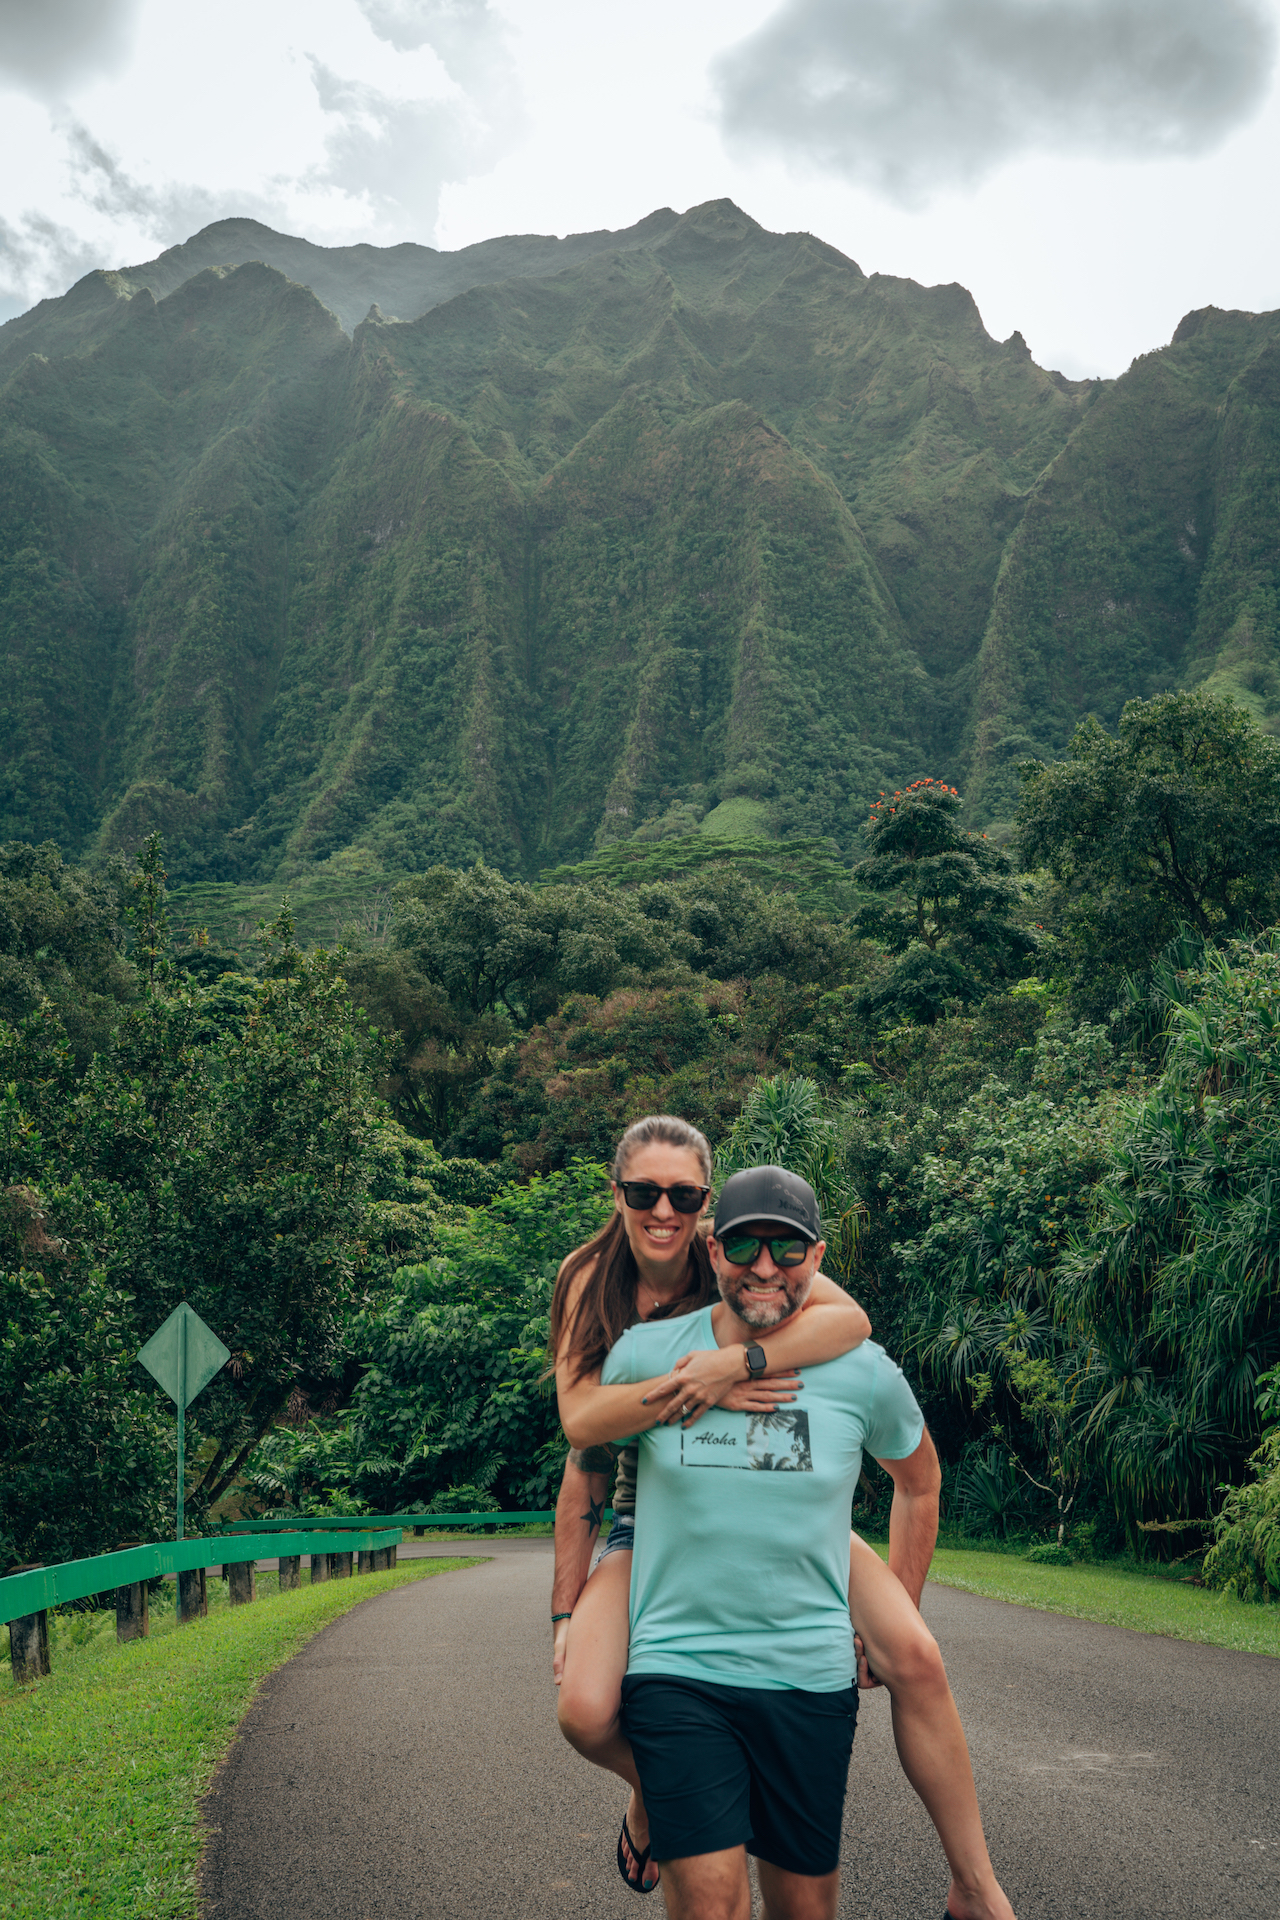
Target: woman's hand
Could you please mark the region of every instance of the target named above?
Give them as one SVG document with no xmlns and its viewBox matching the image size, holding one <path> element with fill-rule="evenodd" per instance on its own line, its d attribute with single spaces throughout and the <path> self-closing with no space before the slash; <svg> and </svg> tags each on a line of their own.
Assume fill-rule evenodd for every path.
<svg viewBox="0 0 1280 1920">
<path fill-rule="evenodd" d="M 646 1391 L 645 1405 L 667 1406 L 657 1424 L 692 1426 L 709 1407 L 719 1405 L 729 1410 L 767 1411 L 792 1398 L 801 1385 L 798 1374 L 790 1373 L 771 1378 L 767 1384 L 744 1377 L 744 1348 L 739 1344 L 721 1348 L 693 1351 L 677 1360 L 670 1375 Z"/>
<path fill-rule="evenodd" d="M 791 1373 L 773 1378 L 741 1381 L 718 1403 L 724 1411 L 767 1412 L 793 1400 L 802 1383 L 799 1373 Z"/>
</svg>

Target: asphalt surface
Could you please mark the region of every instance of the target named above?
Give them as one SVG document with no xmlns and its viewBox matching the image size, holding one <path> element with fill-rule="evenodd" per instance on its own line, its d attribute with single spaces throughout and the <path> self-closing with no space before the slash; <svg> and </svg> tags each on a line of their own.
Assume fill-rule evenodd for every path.
<svg viewBox="0 0 1280 1920">
<path fill-rule="evenodd" d="M 642 1909 L 617 1877 L 613 1853 L 626 1790 L 570 1751 L 557 1732 L 549 1662 L 550 1540 L 476 1541 L 490 1561 L 375 1598 L 334 1623 L 263 1684 L 205 1804 L 204 1920 L 418 1920 L 559 1920 L 662 1919 L 659 1900 Z M 994 1861 L 1022 1920 L 1272 1920 L 1280 1894 L 1280 1663 L 1012 1607 L 930 1584 L 923 1609 L 941 1643 L 967 1732 Z M 896 1765 L 885 1695 L 864 1696 L 849 1779 L 840 1916 L 849 1920 L 941 1920 L 947 1883 L 945 1862 L 927 1819 Z M 465 1552 L 454 1545 L 408 1552 Z"/>
</svg>

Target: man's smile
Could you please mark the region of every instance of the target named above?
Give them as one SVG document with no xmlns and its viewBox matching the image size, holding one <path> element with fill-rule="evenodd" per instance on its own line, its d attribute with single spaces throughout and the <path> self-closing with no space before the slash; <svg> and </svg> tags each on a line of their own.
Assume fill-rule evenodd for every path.
<svg viewBox="0 0 1280 1920">
<path fill-rule="evenodd" d="M 781 1295 L 785 1295 L 786 1289 L 778 1279 L 763 1279 L 757 1275 L 743 1281 L 741 1285 L 742 1296 L 765 1303 L 774 1301 Z"/>
</svg>

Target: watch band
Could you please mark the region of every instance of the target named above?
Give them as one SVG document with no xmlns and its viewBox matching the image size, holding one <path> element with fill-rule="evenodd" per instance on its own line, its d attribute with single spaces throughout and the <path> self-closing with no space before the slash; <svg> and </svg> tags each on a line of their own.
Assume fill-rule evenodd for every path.
<svg viewBox="0 0 1280 1920">
<path fill-rule="evenodd" d="M 746 1361 L 750 1378 L 757 1378 L 764 1374 L 768 1365 L 768 1359 L 764 1349 L 759 1343 L 750 1343 L 745 1348 Z"/>
</svg>

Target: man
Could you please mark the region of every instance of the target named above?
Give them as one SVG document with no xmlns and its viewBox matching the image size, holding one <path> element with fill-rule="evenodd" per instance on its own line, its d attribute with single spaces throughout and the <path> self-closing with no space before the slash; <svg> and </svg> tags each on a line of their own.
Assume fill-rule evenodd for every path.
<svg viewBox="0 0 1280 1920">
<path fill-rule="evenodd" d="M 800 1402 L 763 1415 L 708 1411 L 692 1427 L 658 1426 L 641 1437 L 628 1670 L 623 1689 L 623 1721 L 638 1767 L 671 1920 L 750 1920 L 749 1851 L 757 1860 L 766 1920 L 831 1920 L 837 1908 L 840 1827 L 857 1707 L 854 1646 L 848 1608 L 850 1510 L 865 1448 L 894 1478 L 890 1564 L 917 1597 L 936 1537 L 939 1470 L 918 1405 L 899 1369 L 869 1340 L 839 1360 L 807 1370 Z M 665 1373 L 679 1354 L 701 1345 L 749 1342 L 802 1308 L 824 1253 L 817 1199 L 806 1182 L 778 1167 L 757 1167 L 729 1178 L 719 1198 L 710 1245 L 721 1303 L 680 1319 L 635 1325 L 614 1345 L 602 1372 L 603 1384 L 631 1383 Z"/>
</svg>

